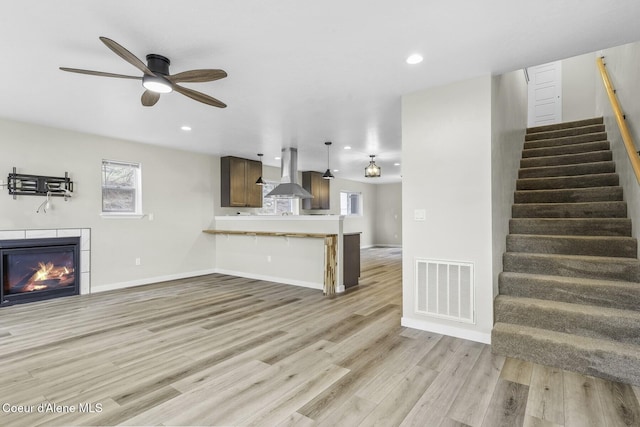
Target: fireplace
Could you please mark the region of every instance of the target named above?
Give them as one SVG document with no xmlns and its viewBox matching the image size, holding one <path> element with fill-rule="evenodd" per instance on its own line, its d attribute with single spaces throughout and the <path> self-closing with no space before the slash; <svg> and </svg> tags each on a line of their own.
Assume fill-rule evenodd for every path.
<svg viewBox="0 0 640 427">
<path fill-rule="evenodd" d="M 79 237 L 66 237 L 64 238 L 51 238 L 8 240 L 0 241 L 0 306 L 3 306 L 79 294 L 80 286 Z"/>
</svg>

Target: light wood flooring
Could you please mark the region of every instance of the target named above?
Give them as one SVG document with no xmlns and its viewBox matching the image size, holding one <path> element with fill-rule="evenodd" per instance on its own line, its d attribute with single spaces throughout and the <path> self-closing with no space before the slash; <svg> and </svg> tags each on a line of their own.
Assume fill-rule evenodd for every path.
<svg viewBox="0 0 640 427">
<path fill-rule="evenodd" d="M 99 294 L 67 298 L 0 309 L 0 422 L 0 426 L 123 425 L 382 426 L 640 426 L 639 388 L 493 355 L 487 345 L 401 327 L 401 252 L 397 249 L 364 249 L 361 287 L 344 295 L 326 299 L 316 290 L 221 275 L 213 275 Z M 44 401 L 59 405 L 57 413 L 53 407 L 37 407 Z M 18 405 L 35 412 L 17 414 Z"/>
</svg>

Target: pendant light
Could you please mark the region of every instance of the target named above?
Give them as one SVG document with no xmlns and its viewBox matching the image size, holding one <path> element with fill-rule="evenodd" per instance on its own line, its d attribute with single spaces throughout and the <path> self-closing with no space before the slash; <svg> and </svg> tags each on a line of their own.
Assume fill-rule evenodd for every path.
<svg viewBox="0 0 640 427">
<path fill-rule="evenodd" d="M 367 178 L 371 178 L 380 177 L 381 175 L 381 168 L 375 164 L 374 160 L 375 156 L 376 155 L 370 155 L 369 157 L 371 158 L 370 163 L 365 169 L 365 177 Z"/>
<path fill-rule="evenodd" d="M 261 175 L 256 181 L 255 184 L 258 185 L 262 186 L 266 184 L 265 183 L 262 178 L 262 172 Z M 262 163 L 261 159 L 263 156 L 263 154 L 262 153 L 258 153 L 257 155 L 261 164 L 261 171 L 262 169 Z"/>
<path fill-rule="evenodd" d="M 331 172 L 329 165 L 329 160 L 330 154 L 329 156 L 330 148 L 331 144 L 332 146 L 332 142 L 328 141 L 324 143 L 327 147 L 327 169 L 325 173 L 323 175 L 323 179 L 332 179 L 335 177 L 334 176 Z"/>
</svg>

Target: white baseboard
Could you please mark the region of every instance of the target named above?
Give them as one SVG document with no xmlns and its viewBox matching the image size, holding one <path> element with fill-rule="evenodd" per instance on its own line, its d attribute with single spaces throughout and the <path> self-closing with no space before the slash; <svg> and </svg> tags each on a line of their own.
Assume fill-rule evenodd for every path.
<svg viewBox="0 0 640 427">
<path fill-rule="evenodd" d="M 422 320 L 412 319 L 401 317 L 401 325 L 407 327 L 459 338 L 482 343 L 489 344 L 491 343 L 491 335 L 487 333 L 474 331 L 467 329 L 430 322 Z"/>
<path fill-rule="evenodd" d="M 228 270 L 224 269 L 215 269 L 216 273 L 247 278 L 251 279 L 267 281 L 310 288 L 319 290 L 323 290 L 323 283 L 318 283 L 306 281 L 302 281 L 290 279 L 279 277 L 256 274 L 237 271 Z"/>
<path fill-rule="evenodd" d="M 212 274 L 221 274 L 279 283 L 304 287 L 319 290 L 323 290 L 323 284 L 319 283 L 304 281 L 300 281 L 278 277 L 254 274 L 222 269 L 208 269 L 198 271 L 153 277 L 131 281 L 115 283 L 99 286 L 92 286 L 89 293 L 96 293 L 133 287 L 151 284 L 173 280 L 176 280 Z M 344 285 L 339 285 L 336 290 L 337 293 L 343 293 L 345 289 Z"/>
<path fill-rule="evenodd" d="M 258 280 L 261 280 L 290 285 L 305 287 L 319 290 L 323 290 L 324 286 L 322 283 L 300 281 L 296 281 L 289 279 L 279 277 L 262 275 L 240 272 L 222 269 L 216 269 L 215 273 L 241 277 Z M 345 292 L 345 285 L 338 285 L 336 288 L 336 293 L 341 293 Z"/>
<path fill-rule="evenodd" d="M 216 273 L 216 269 L 203 270 L 169 275 L 152 277 L 148 278 L 125 282 L 115 283 L 99 286 L 91 286 L 89 293 L 96 293 L 127 288 L 132 287 L 145 285 L 168 281 L 194 277 Z"/>
</svg>

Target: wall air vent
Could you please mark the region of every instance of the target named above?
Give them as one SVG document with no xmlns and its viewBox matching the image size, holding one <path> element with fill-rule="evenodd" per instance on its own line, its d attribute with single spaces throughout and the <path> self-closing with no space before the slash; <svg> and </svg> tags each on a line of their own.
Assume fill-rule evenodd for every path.
<svg viewBox="0 0 640 427">
<path fill-rule="evenodd" d="M 415 289 L 416 313 L 466 323 L 475 323 L 475 297 L 473 264 L 469 263 L 421 259 L 415 259 Z"/>
</svg>

